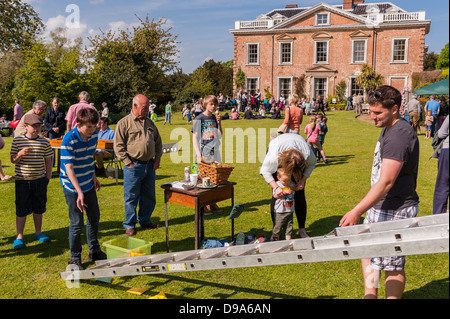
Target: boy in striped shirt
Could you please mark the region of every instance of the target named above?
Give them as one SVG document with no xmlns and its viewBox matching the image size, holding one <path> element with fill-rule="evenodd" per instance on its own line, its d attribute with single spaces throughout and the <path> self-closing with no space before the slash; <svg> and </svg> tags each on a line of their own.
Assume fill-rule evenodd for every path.
<svg viewBox="0 0 450 319">
<path fill-rule="evenodd" d="M 83 212 L 86 211 L 86 231 L 87 241 L 89 248 L 89 261 L 93 261 L 102 259 L 106 259 L 106 254 L 101 251 L 98 239 L 98 230 L 100 215 L 96 191 L 100 190 L 100 184 L 95 175 L 95 163 L 94 156 L 97 146 L 98 135 L 96 130 L 96 126 L 99 120 L 99 116 L 97 112 L 88 108 L 78 110 L 77 117 L 77 126 L 66 134 L 62 142 L 61 149 L 61 156 L 60 179 L 66 201 L 68 207 L 70 223 L 69 230 L 69 244 L 71 255 L 71 259 L 68 263 L 77 266 L 78 270 L 82 270 L 81 261 L 81 253 L 82 249 L 81 240 L 81 233 L 83 226 Z"/>
<path fill-rule="evenodd" d="M 39 135 L 41 131 L 43 123 L 41 117 L 36 114 L 27 114 L 24 118 L 24 126 L 26 130 L 26 134 L 14 138 L 11 148 L 11 161 L 15 166 L 15 187 L 16 221 L 17 237 L 13 244 L 13 249 L 20 249 L 25 247 L 23 235 L 26 219 L 28 215 L 33 214 L 33 218 L 35 227 L 35 232 L 34 239 L 45 243 L 51 239 L 41 232 L 43 214 L 46 210 L 47 194 L 47 188 L 52 172 L 52 160 L 53 152 L 49 142 L 44 138 Z"/>
</svg>

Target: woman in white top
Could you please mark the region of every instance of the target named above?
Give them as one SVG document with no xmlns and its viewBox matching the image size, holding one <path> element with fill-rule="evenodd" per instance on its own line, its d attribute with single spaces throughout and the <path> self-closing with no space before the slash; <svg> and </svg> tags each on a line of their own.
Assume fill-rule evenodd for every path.
<svg viewBox="0 0 450 319">
<path fill-rule="evenodd" d="M 267 153 L 260 170 L 260 173 L 271 187 L 274 193 L 271 204 L 271 211 L 273 221 L 274 219 L 274 213 L 273 211 L 274 199 L 282 197 L 286 195 L 276 182 L 276 173 L 278 168 L 281 167 L 291 175 L 296 185 L 294 200 L 295 212 L 299 225 L 299 237 L 304 238 L 309 237 L 305 230 L 305 225 L 307 208 L 304 189 L 307 178 L 309 178 L 316 164 L 316 157 L 306 141 L 301 135 L 288 133 L 274 138 L 270 143 Z"/>
</svg>

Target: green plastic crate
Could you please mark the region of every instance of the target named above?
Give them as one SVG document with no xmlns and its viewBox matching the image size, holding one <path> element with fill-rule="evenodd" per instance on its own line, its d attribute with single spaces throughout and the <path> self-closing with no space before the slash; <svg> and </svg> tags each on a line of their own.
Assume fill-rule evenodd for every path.
<svg viewBox="0 0 450 319">
<path fill-rule="evenodd" d="M 151 254 L 151 247 L 154 243 L 143 240 L 135 238 L 128 236 L 124 236 L 108 241 L 102 244 L 106 247 L 107 258 L 109 259 L 124 258 L 133 257 Z"/>
</svg>

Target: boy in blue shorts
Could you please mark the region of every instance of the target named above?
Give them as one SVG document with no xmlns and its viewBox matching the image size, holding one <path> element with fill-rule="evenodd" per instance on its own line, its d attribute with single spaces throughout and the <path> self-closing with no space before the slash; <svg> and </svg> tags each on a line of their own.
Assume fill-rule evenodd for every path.
<svg viewBox="0 0 450 319">
<path fill-rule="evenodd" d="M 28 215 L 33 214 L 35 229 L 34 239 L 43 242 L 47 242 L 51 239 L 41 232 L 43 214 L 46 210 L 47 194 L 47 188 L 52 172 L 52 162 L 53 152 L 49 142 L 44 138 L 39 136 L 43 123 L 41 117 L 36 114 L 27 114 L 24 118 L 24 125 L 26 132 L 24 135 L 15 137 L 12 143 L 10 155 L 11 155 L 11 162 L 15 164 L 16 225 L 17 231 L 17 236 L 13 244 L 13 249 L 20 249 L 25 247 L 23 235 L 26 219 Z"/>
<path fill-rule="evenodd" d="M 69 231 L 69 242 L 71 257 L 69 264 L 77 266 L 79 270 L 83 269 L 81 265 L 81 254 L 82 250 L 81 239 L 81 233 L 83 226 L 83 212 L 86 211 L 86 231 L 87 241 L 89 248 L 89 261 L 93 261 L 102 259 L 106 259 L 106 254 L 101 251 L 98 239 L 98 230 L 100 215 L 96 191 L 100 190 L 100 184 L 95 175 L 95 165 L 94 154 L 96 150 L 98 138 L 96 127 L 99 120 L 99 114 L 92 109 L 86 108 L 78 111 L 77 116 L 77 126 L 66 134 L 62 142 L 61 149 L 61 156 L 60 179 L 68 209 L 70 222 Z"/>
</svg>

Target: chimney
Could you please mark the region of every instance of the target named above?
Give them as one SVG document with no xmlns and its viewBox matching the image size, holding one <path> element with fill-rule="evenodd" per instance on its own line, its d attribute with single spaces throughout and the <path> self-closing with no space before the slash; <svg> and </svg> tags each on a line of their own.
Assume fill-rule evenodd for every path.
<svg viewBox="0 0 450 319">
<path fill-rule="evenodd" d="M 353 9 L 354 5 L 361 4 L 365 3 L 364 2 L 364 0 L 343 0 L 343 8 L 344 10 L 349 9 Z"/>
<path fill-rule="evenodd" d="M 298 8 L 298 5 L 296 4 L 287 4 L 285 8 L 288 8 L 286 9 L 291 8 Z"/>
</svg>

